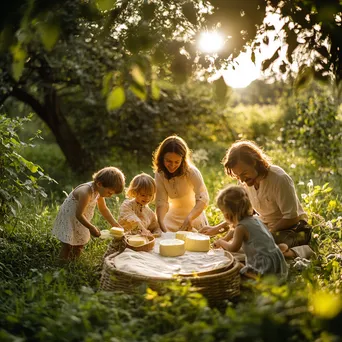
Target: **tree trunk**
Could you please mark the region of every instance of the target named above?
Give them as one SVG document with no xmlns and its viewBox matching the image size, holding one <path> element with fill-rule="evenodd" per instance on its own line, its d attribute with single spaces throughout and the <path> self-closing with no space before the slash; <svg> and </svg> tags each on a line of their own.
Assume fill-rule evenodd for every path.
<svg viewBox="0 0 342 342">
<path fill-rule="evenodd" d="M 44 122 L 48 125 L 55 137 L 58 145 L 66 158 L 67 162 L 74 172 L 82 173 L 90 167 L 92 162 L 90 156 L 82 147 L 71 128 L 65 117 L 61 111 L 55 89 L 51 88 L 46 93 L 44 97 L 44 106 L 34 97 L 23 89 L 15 87 L 12 92 L 11 96 L 13 96 L 19 100 L 29 105 Z"/>
</svg>

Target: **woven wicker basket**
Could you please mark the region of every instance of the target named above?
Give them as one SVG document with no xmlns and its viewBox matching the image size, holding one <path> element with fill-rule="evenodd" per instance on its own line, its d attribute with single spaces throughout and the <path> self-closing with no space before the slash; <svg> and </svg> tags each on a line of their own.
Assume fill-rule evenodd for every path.
<svg viewBox="0 0 342 342">
<path fill-rule="evenodd" d="M 240 295 L 240 268 L 239 263 L 234 260 L 232 267 L 221 272 L 209 275 L 186 277 L 178 277 L 174 279 L 169 279 L 145 276 L 124 272 L 116 269 L 114 262 L 114 258 L 121 252 L 117 252 L 106 257 L 104 261 L 100 285 L 100 289 L 107 291 L 123 291 L 127 293 L 135 293 L 139 291 L 140 285 L 145 284 L 152 289 L 156 291 L 160 290 L 166 283 L 174 281 L 179 281 L 183 283 L 190 281 L 194 291 L 197 291 L 207 298 L 210 305 L 221 306 L 224 300 L 229 300 Z M 227 256 L 232 257 L 230 253 L 227 252 Z"/>
</svg>

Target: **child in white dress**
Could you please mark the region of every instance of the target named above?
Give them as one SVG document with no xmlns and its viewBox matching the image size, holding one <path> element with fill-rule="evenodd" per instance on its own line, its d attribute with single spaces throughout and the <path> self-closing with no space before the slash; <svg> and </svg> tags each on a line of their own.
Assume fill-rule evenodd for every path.
<svg viewBox="0 0 342 342">
<path fill-rule="evenodd" d="M 288 270 L 286 262 L 281 251 L 274 241 L 273 236 L 259 218 L 253 215 L 253 211 L 252 206 L 245 189 L 240 186 L 230 186 L 219 193 L 217 200 L 217 205 L 224 215 L 226 222 L 235 226 L 234 231 L 227 234 L 225 238 L 217 240 L 214 246 L 221 247 L 231 252 L 237 252 L 242 248 L 246 256 L 246 266 L 241 269 L 240 273 L 250 276 L 257 274 L 263 275 L 266 274 L 276 274 L 286 278 Z"/>
<path fill-rule="evenodd" d="M 70 193 L 61 206 L 57 215 L 52 232 L 62 243 L 62 247 L 60 255 L 62 260 L 68 260 L 79 256 L 85 244 L 90 240 L 90 236 L 99 237 L 101 233 L 99 229 L 90 222 L 93 217 L 96 203 L 101 214 L 111 226 L 119 226 L 106 205 L 105 198 L 122 192 L 124 188 L 125 178 L 122 172 L 118 169 L 114 167 L 106 167 L 93 174 L 93 181 L 79 185 Z"/>
<path fill-rule="evenodd" d="M 154 199 L 156 191 L 156 187 L 154 179 L 147 174 L 141 173 L 133 178 L 127 191 L 127 195 L 128 199 L 123 202 L 120 208 L 118 221 L 125 230 L 132 234 L 152 235 L 160 236 L 161 232 L 155 213 L 149 208 L 148 204 Z"/>
</svg>

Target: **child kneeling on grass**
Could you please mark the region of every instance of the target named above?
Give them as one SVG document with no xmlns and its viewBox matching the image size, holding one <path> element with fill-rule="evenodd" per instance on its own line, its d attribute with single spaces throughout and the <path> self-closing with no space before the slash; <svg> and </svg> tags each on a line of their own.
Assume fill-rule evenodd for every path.
<svg viewBox="0 0 342 342">
<path fill-rule="evenodd" d="M 123 202 L 120 208 L 118 220 L 122 227 L 131 234 L 153 235 L 157 236 L 161 236 L 161 230 L 155 213 L 150 209 L 148 204 L 155 198 L 156 190 L 156 185 L 154 179 L 149 175 L 145 173 L 141 173 L 133 178 L 127 191 L 127 195 L 128 199 Z"/>
<path fill-rule="evenodd" d="M 221 247 L 231 252 L 237 252 L 242 248 L 246 256 L 246 265 L 241 269 L 240 273 L 253 277 L 257 274 L 263 275 L 268 274 L 276 274 L 287 278 L 288 267 L 281 251 L 274 241 L 272 235 L 263 223 L 255 216 L 253 216 L 253 209 L 247 193 L 243 187 L 239 186 L 230 186 L 220 192 L 217 198 L 217 205 L 222 212 L 227 223 L 231 224 L 235 227 L 234 231 L 228 233 L 224 239 L 220 239 L 215 242 L 215 247 Z"/>
<path fill-rule="evenodd" d="M 57 215 L 52 232 L 62 243 L 60 258 L 65 261 L 70 259 L 79 257 L 84 246 L 90 239 L 90 235 L 97 237 L 101 235 L 100 230 L 89 221 L 93 218 L 96 203 L 100 212 L 107 222 L 112 226 L 120 226 L 111 213 L 106 204 L 105 198 L 122 192 L 125 184 L 125 178 L 123 173 L 118 169 L 114 167 L 106 167 L 93 174 L 93 181 L 82 184 L 76 187 L 65 200 L 61 206 Z"/>
</svg>

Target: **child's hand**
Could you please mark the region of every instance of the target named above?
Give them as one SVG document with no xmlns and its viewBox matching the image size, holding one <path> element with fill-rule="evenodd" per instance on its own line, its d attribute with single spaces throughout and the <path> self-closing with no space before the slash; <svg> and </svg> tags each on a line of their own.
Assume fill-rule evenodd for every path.
<svg viewBox="0 0 342 342">
<path fill-rule="evenodd" d="M 213 227 L 209 226 L 206 226 L 202 227 L 199 231 L 199 233 L 211 236 L 218 234 L 220 230 L 220 228 Z"/>
<path fill-rule="evenodd" d="M 91 235 L 95 237 L 99 237 L 101 234 L 100 230 L 96 228 L 93 228 L 89 229 Z"/>
<path fill-rule="evenodd" d="M 213 245 L 215 249 L 216 248 L 220 248 L 221 247 L 221 243 L 222 239 L 217 239 L 219 240 L 214 241 Z"/>
</svg>

